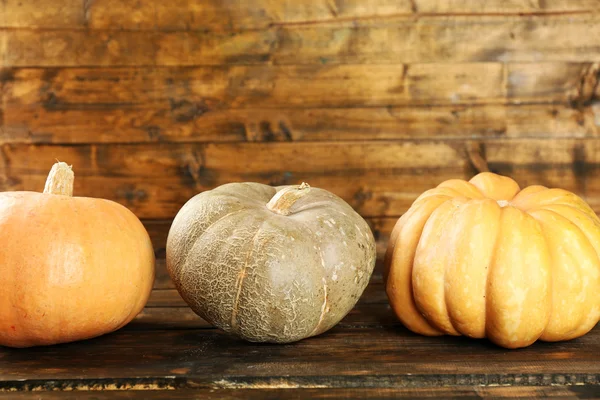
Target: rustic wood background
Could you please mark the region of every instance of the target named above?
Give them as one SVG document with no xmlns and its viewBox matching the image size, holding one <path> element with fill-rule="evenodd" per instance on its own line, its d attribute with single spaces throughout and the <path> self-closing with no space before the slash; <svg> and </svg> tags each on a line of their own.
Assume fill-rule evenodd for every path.
<svg viewBox="0 0 600 400">
<path fill-rule="evenodd" d="M 370 221 L 382 249 L 394 222 L 420 193 L 448 178 L 468 178 L 483 169 L 509 175 L 523 185 L 536 183 L 569 189 L 585 198 L 596 211 L 600 211 L 600 101 L 600 2 L 596 0 L 320 0 L 247 0 L 243 1 L 195 0 L 1 0 L 0 11 L 0 190 L 42 190 L 47 172 L 55 159 L 73 164 L 76 175 L 75 195 L 110 198 L 130 208 L 147 224 L 160 254 L 171 219 L 187 199 L 199 192 L 231 181 L 255 181 L 273 184 L 292 184 L 304 181 L 340 195 Z"/>
<path fill-rule="evenodd" d="M 1 390 L 144 389 L 200 388 L 203 392 L 182 391 L 172 397 L 284 398 L 331 397 L 490 397 L 531 396 L 597 397 L 600 330 L 572 342 L 536 345 L 509 353 L 484 341 L 420 337 L 403 330 L 387 304 L 381 273 L 375 273 L 358 305 L 331 333 L 290 346 L 259 346 L 233 341 L 195 315 L 178 295 L 164 268 L 164 247 L 171 220 L 184 202 L 197 193 L 231 181 L 256 181 L 275 185 L 307 182 L 340 195 L 367 219 L 374 231 L 381 256 L 394 223 L 420 193 L 449 178 L 466 178 L 486 169 L 514 177 L 522 186 L 536 183 L 568 189 L 583 197 L 600 213 L 600 0 L 0 0 L 0 190 L 42 190 L 47 173 L 56 158 L 74 165 L 76 195 L 109 198 L 131 208 L 147 226 L 157 253 L 157 279 L 148 306 L 127 328 L 96 340 L 24 351 L 4 349 L 0 357 L 0 398 L 41 398 L 40 392 L 2 394 Z M 84 398 L 133 398 L 131 392 L 89 393 Z M 138 393 L 139 398 L 163 398 L 163 391 Z M 56 398 L 56 392 L 45 392 L 42 398 Z"/>
</svg>

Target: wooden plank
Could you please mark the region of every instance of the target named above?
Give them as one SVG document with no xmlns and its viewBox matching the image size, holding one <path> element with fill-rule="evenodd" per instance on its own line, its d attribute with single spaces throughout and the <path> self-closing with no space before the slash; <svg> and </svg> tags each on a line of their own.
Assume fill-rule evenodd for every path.
<svg viewBox="0 0 600 400">
<path fill-rule="evenodd" d="M 489 1 L 469 0 L 414 0 L 416 12 L 428 14 L 458 14 L 462 13 L 469 14 L 524 14 L 531 13 L 535 14 L 554 13 L 591 12 L 598 11 L 600 5 L 594 0 L 573 1 L 569 0 L 535 1 L 521 0 L 493 0 Z"/>
<path fill-rule="evenodd" d="M 206 109 L 225 108 L 335 107 L 434 104 L 469 104 L 485 101 L 505 102 L 504 67 L 499 64 L 436 65 L 424 64 L 407 68 L 402 65 L 284 66 L 277 67 L 255 66 L 180 68 L 58 69 L 16 69 L 5 81 L 5 106 L 37 104 L 48 110 L 126 108 L 143 105 L 182 108 L 189 104 L 196 109 L 187 117 L 192 119 Z M 560 68 L 560 76 L 550 74 L 558 80 L 548 83 L 554 91 L 548 100 L 541 97 L 540 101 L 554 101 L 562 96 L 555 91 L 561 90 L 565 82 L 564 69 Z M 536 80 L 537 74 L 533 66 L 530 70 Z"/>
<path fill-rule="evenodd" d="M 459 145 L 430 142 L 386 143 L 326 143 L 320 144 L 295 144 L 291 143 L 202 145 L 135 145 L 49 146 L 5 145 L 1 147 L 6 166 L 6 172 L 0 190 L 42 190 L 49 166 L 58 158 L 74 165 L 75 175 L 75 193 L 79 195 L 112 199 L 125 205 L 142 218 L 172 218 L 186 200 L 201 191 L 227 182 L 242 181 L 256 181 L 274 184 L 292 184 L 299 180 L 307 181 L 314 186 L 327 188 L 344 198 L 365 216 L 400 215 L 422 191 L 435 185 L 445 178 L 470 174 L 470 165 Z M 427 177 L 414 178 L 427 170 Z"/>
<path fill-rule="evenodd" d="M 419 399 L 423 398 L 432 399 L 448 398 L 457 399 L 471 399 L 488 398 L 492 399 L 515 398 L 539 398 L 580 399 L 594 399 L 598 397 L 598 389 L 595 385 L 579 386 L 540 386 L 494 387 L 471 386 L 412 388 L 298 388 L 269 389 L 259 388 L 219 389 L 184 389 L 164 391 L 158 390 L 148 382 L 146 386 L 141 382 L 134 390 L 117 389 L 109 384 L 99 383 L 88 388 L 74 392 L 56 391 L 36 392 L 0 392 L 0 399 L 31 400 L 79 400 L 136 399 L 161 400 L 167 397 L 174 400 L 227 399 L 271 400 L 286 399 L 348 399 L 352 398 L 369 399 L 391 399 L 404 398 Z"/>
<path fill-rule="evenodd" d="M 523 186 L 538 184 L 570 190 L 584 197 L 596 211 L 600 210 L 600 167 L 600 139 L 519 139 L 509 140 L 491 139 L 480 142 L 457 140 L 442 141 L 420 140 L 397 142 L 364 142 L 266 143 L 95 145 L 4 145 L 0 147 L 4 172 L 1 176 L 0 190 L 42 190 L 49 168 L 57 158 L 75 165 L 75 195 L 106 198 L 120 202 L 135 212 L 140 218 L 153 219 L 172 218 L 186 201 L 195 194 L 228 182 L 254 181 L 272 184 L 294 184 L 305 181 L 316 187 L 325 188 L 340 196 L 364 216 L 401 216 L 419 194 L 447 179 L 456 178 L 468 179 L 478 172 L 472 160 L 473 145 L 477 145 L 490 170 L 513 177 Z"/>
<path fill-rule="evenodd" d="M 186 30 L 242 30 L 264 28 L 274 24 L 303 23 L 310 21 L 328 21 L 338 19 L 347 19 L 396 15 L 411 13 L 411 5 L 409 0 L 377 0 L 366 3 L 359 0 L 348 0 L 341 2 L 317 1 L 304 0 L 296 1 L 272 2 L 265 0 L 255 0 L 226 4 L 218 0 L 201 1 L 177 0 L 169 3 L 153 0 L 140 4 L 133 2 L 125 4 L 116 0 L 97 1 L 89 8 L 88 23 L 92 28 L 112 29 L 116 28 L 139 29 Z"/>
<path fill-rule="evenodd" d="M 197 315 L 186 305 L 181 307 L 147 307 L 142 310 L 130 324 L 128 324 L 126 329 L 139 330 L 181 329 L 213 329 L 214 327 L 206 321 Z"/>
<path fill-rule="evenodd" d="M 19 28 L 84 28 L 85 20 L 84 5 L 88 2 L 83 2 L 79 0 L 37 0 L 34 2 L 18 0 L 3 0 L 0 4 L 0 27 Z"/>
<path fill-rule="evenodd" d="M 583 15 L 512 17 L 500 16 L 488 17 L 456 16 L 449 18 L 429 17 L 396 19 L 335 26 L 302 27 L 302 29 L 282 29 L 278 31 L 278 39 L 269 60 L 276 64 L 357 63 L 403 63 L 407 64 L 422 63 L 507 62 L 595 62 L 600 60 L 600 50 L 596 39 L 600 34 L 600 14 L 584 14 Z M 172 59 L 172 63 L 202 63 L 201 57 L 195 60 L 181 56 Z"/>
<path fill-rule="evenodd" d="M 192 66 L 230 64 L 260 64 L 265 63 L 283 65 L 308 64 L 387 64 L 494 62 L 600 62 L 600 50 L 596 38 L 600 36 L 600 14 L 512 17 L 461 16 L 443 19 L 437 17 L 378 19 L 358 22 L 348 21 L 316 26 L 306 25 L 239 32 L 155 32 L 121 31 L 65 30 L 5 30 L 6 49 L 4 55 L 4 67 L 109 66 Z"/>
<path fill-rule="evenodd" d="M 161 33 L 137 31 L 45 30 L 8 30 L 0 32 L 6 35 L 6 52 L 4 56 L 4 67 L 21 67 L 25 66 L 44 67 L 67 66 L 141 66 L 164 65 L 205 65 L 261 63 L 271 58 L 271 48 L 277 45 L 277 33 L 273 30 L 236 33 Z"/>
<path fill-rule="evenodd" d="M 219 109 L 202 112 L 196 104 L 188 103 L 178 108 L 165 107 L 149 108 L 70 109 L 54 110 L 36 106 L 6 107 L 4 111 L 4 127 L 0 140 L 5 143 L 84 143 L 201 142 L 235 142 L 380 140 L 425 139 L 481 139 L 501 137 L 518 138 L 545 138 L 596 137 L 600 134 L 600 107 L 586 106 L 579 108 L 557 104 L 425 106 L 405 106 L 360 108 L 260 109 Z"/>
<path fill-rule="evenodd" d="M 366 2 L 358 0 L 330 1 L 287 1 L 273 2 L 266 0 L 258 0 L 230 3 L 225 3 L 218 0 L 176 0 L 166 3 L 160 0 L 133 1 L 101 0 L 86 2 L 75 0 L 39 0 L 34 3 L 17 0 L 4 0 L 0 5 L 4 7 L 4 13 L 0 13 L 0 27 L 25 28 L 58 28 L 128 30 L 211 30 L 226 29 L 236 30 L 265 28 L 274 24 L 315 23 L 346 19 L 382 18 L 400 15 L 437 15 L 444 16 L 460 14 L 500 14 L 504 15 L 582 13 L 597 11 L 599 7 L 595 0 L 555 0 L 542 2 L 523 0 L 494 0 L 482 2 L 475 0 L 462 1 L 458 0 L 374 0 Z M 11 17 L 2 18 L 3 14 Z"/>
<path fill-rule="evenodd" d="M 108 110 L 147 107 L 164 109 L 168 107 L 177 112 L 180 120 L 192 120 L 212 110 L 227 108 L 319 108 L 453 105 L 543 103 L 570 103 L 584 106 L 600 92 L 597 82 L 597 68 L 587 63 L 578 64 L 550 63 L 505 64 L 497 63 L 464 64 L 271 66 L 235 66 L 180 68 L 95 68 L 3 69 L 1 74 L 4 87 L 4 108 L 34 106 L 50 111 L 77 110 Z"/>
<path fill-rule="evenodd" d="M 398 326 L 387 328 L 348 328 L 336 327 L 322 335 L 289 345 L 252 344 L 235 339 L 216 329 L 178 330 L 143 330 L 125 329 L 99 338 L 66 345 L 17 350 L 5 348 L 0 351 L 0 387 L 5 390 L 40 388 L 84 389 L 90 384 L 114 383 L 134 386 L 143 377 L 159 387 L 234 388 L 303 388 L 386 387 L 391 388 L 461 386 L 470 385 L 493 386 L 502 385 L 541 386 L 573 384 L 599 385 L 600 377 L 597 367 L 600 350 L 600 329 L 596 328 L 584 337 L 569 342 L 539 343 L 518 351 L 508 351 L 481 340 L 456 337 L 424 337 L 413 334 Z"/>
<path fill-rule="evenodd" d="M 152 40 L 156 35 L 148 32 L 76 31 L 50 30 L 46 31 L 32 30 L 17 30 L 9 29 L 2 32 L 6 38 L 6 49 L 3 55 L 3 65 L 7 67 L 14 66 L 90 66 L 141 65 L 154 65 L 156 57 L 156 44 Z"/>
</svg>

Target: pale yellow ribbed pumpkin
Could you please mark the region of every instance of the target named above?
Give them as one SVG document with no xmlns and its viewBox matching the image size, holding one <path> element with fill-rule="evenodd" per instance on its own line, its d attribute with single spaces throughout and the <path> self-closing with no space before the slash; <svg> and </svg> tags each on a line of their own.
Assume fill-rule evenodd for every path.
<svg viewBox="0 0 600 400">
<path fill-rule="evenodd" d="M 597 323 L 600 316 L 600 221 L 592 210 L 581 198 L 565 190 L 534 186 L 521 190 L 515 180 L 490 173 L 481 173 L 469 181 L 449 180 L 422 194 L 399 220 L 392 233 L 386 255 L 386 290 L 393 309 L 404 325 L 414 332 L 426 335 L 463 335 L 475 338 L 488 338 L 498 345 L 509 348 L 526 347 L 537 340 L 552 341 L 568 340 L 587 334 Z"/>
</svg>

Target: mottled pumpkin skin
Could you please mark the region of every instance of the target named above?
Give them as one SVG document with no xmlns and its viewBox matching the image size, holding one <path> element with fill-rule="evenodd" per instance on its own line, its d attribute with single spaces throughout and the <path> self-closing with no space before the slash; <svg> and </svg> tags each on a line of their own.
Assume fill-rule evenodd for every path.
<svg viewBox="0 0 600 400">
<path fill-rule="evenodd" d="M 512 179 L 489 173 L 481 173 L 468 182 L 461 180 L 449 180 L 422 194 L 395 225 L 386 254 L 386 290 L 393 309 L 405 326 L 415 332 L 426 335 L 464 335 L 475 338 L 488 338 L 498 345 L 509 348 L 526 347 L 537 340 L 554 341 L 568 340 L 584 335 L 596 325 L 600 317 L 600 220 L 583 200 L 568 191 L 533 185 L 522 190 Z"/>
<path fill-rule="evenodd" d="M 0 304 L 0 345 L 18 347 L 56 344 L 95 337 L 118 329 L 133 319 L 144 307 L 151 291 L 154 279 L 154 253 L 150 239 L 143 225 L 131 211 L 116 203 L 108 200 L 30 192 L 0 192 Z"/>
<path fill-rule="evenodd" d="M 198 315 L 220 328 L 250 341 L 283 343 L 295 341 L 324 332 L 334 326 L 353 308 L 369 281 L 376 259 L 374 239 L 367 223 L 343 200 L 325 190 L 311 188 L 309 193 L 294 203 L 288 216 L 276 214 L 265 206 L 281 187 L 276 188 L 258 183 L 231 183 L 197 195 L 187 202 L 177 215 L 170 230 L 167 243 L 167 268 L 176 286 L 183 298 Z"/>
</svg>

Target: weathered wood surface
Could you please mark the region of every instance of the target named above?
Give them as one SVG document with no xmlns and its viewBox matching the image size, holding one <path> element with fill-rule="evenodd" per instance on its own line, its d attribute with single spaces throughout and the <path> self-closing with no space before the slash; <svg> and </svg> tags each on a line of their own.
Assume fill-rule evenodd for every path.
<svg viewBox="0 0 600 400">
<path fill-rule="evenodd" d="M 508 62 L 600 62 L 600 49 L 597 38 L 600 34 L 600 14 L 586 13 L 577 15 L 491 16 L 457 16 L 452 18 L 426 17 L 397 17 L 383 20 L 379 18 L 363 20 L 347 19 L 333 23 L 286 26 L 271 26 L 265 29 L 235 32 L 196 32 L 186 31 L 164 32 L 125 31 L 0 29 L 0 35 L 4 36 L 5 48 L 1 66 L 10 67 L 105 66 L 165 66 L 239 64 L 342 64 Z"/>
<path fill-rule="evenodd" d="M 118 201 L 133 210 L 140 218 L 153 219 L 172 218 L 186 201 L 199 192 L 225 183 L 239 181 L 254 181 L 272 184 L 295 184 L 305 181 L 316 187 L 326 188 L 343 198 L 365 217 L 401 216 L 419 194 L 447 179 L 456 178 L 468 179 L 484 168 L 513 177 L 523 186 L 538 184 L 570 190 L 585 198 L 596 211 L 600 211 L 600 184 L 599 174 L 600 140 L 596 138 L 584 139 L 528 139 L 472 141 L 468 140 L 422 140 L 367 142 L 178 144 L 94 145 L 26 145 L 6 144 L 0 147 L 0 190 L 42 190 L 49 167 L 57 159 L 75 165 L 75 195 L 101 197 Z"/>
<path fill-rule="evenodd" d="M 123 399 L 141 398 L 151 400 L 168 398 L 177 400 L 224 399 L 253 399 L 268 400 L 291 399 L 393 399 L 401 397 L 438 399 L 442 398 L 463 399 L 530 398 L 587 399 L 596 399 L 600 397 L 597 386 L 546 386 L 540 387 L 532 386 L 502 387 L 463 386 L 453 387 L 425 388 L 329 388 L 325 390 L 321 388 L 254 389 L 183 389 L 165 392 L 151 389 L 152 384 L 148 384 L 150 390 L 137 391 L 113 389 L 106 391 L 92 390 L 69 392 L 32 392 L 6 393 L 0 392 L 0 399 L 31 400 L 78 400 L 83 399 L 90 400 Z"/>
<path fill-rule="evenodd" d="M 0 68 L 1 101 L 0 142 L 59 143 L 242 141 L 302 141 L 425 138 L 548 137 L 578 137 L 597 136 L 600 123 L 600 109 L 594 101 L 600 91 L 598 83 L 598 64 L 557 63 L 525 64 L 476 63 L 468 64 L 294 66 L 232 66 L 185 68 Z"/>
<path fill-rule="evenodd" d="M 458 64 L 299 66 L 235 66 L 184 68 L 65 68 L 34 69 L 8 68 L 0 69 L 2 111 L 0 121 L 0 142 L 68 143 L 187 141 L 297 141 L 413 138 L 418 137 L 526 137 L 597 136 L 600 123 L 600 110 L 594 101 L 600 91 L 597 64 L 517 64 L 478 63 Z"/>
<path fill-rule="evenodd" d="M 596 329 L 580 339 L 562 343 L 538 343 L 515 352 L 499 348 L 486 341 L 451 337 L 430 338 L 414 335 L 397 324 L 390 324 L 391 311 L 382 303 L 383 312 L 376 313 L 377 317 L 357 324 L 344 322 L 326 334 L 290 345 L 252 344 L 240 341 L 210 327 L 190 327 L 186 329 L 166 329 L 158 323 L 154 328 L 147 321 L 145 329 L 136 329 L 136 323 L 116 333 L 83 342 L 27 350 L 2 349 L 0 353 L 0 389 L 87 389 L 91 387 L 124 388 L 143 388 L 150 386 L 156 389 L 181 388 L 231 389 L 236 388 L 386 388 L 460 386 L 476 385 L 485 386 L 507 385 L 524 386 L 541 386 L 573 384 L 600 385 L 598 366 L 600 350 L 600 330 Z M 355 318 L 362 313 L 369 319 L 373 314 L 372 305 L 362 304 L 347 319 Z"/>
<path fill-rule="evenodd" d="M 269 65 L 160 68 L 146 67 L 111 68 L 4 68 L 0 70 L 4 110 L 7 115 L 18 112 L 15 108 L 30 106 L 48 111 L 121 109 L 161 107 L 179 111 L 179 120 L 194 119 L 214 109 L 263 108 L 273 109 L 288 108 L 310 108 L 414 106 L 491 104 L 558 103 L 580 106 L 589 105 L 599 94 L 598 65 L 586 63 L 466 63 L 462 64 L 405 64 L 274 66 Z"/>
<path fill-rule="evenodd" d="M 600 211 L 600 2 L 593 0 L 324 0 L 314 1 L 126 0 L 0 0 L 0 190 L 42 190 L 49 167 L 57 158 L 75 165 L 75 195 L 102 197 L 121 202 L 144 220 L 157 254 L 156 284 L 146 309 L 126 328 L 113 334 L 80 343 L 26 350 L 0 349 L 0 399 L 53 399 L 60 395 L 49 390 L 74 390 L 66 398 L 165 398 L 167 388 L 171 398 L 440 398 L 525 397 L 600 398 L 600 328 L 573 342 L 541 344 L 517 351 L 502 350 L 486 341 L 419 337 L 402 328 L 388 305 L 381 274 L 381 260 L 393 225 L 419 194 L 449 178 L 469 178 L 482 169 L 509 175 L 523 185 L 538 184 L 568 189 L 584 197 L 596 211 Z M 376 236 L 379 262 L 370 284 L 354 310 L 330 333 L 295 344 L 282 346 L 246 344 L 217 331 L 188 308 L 174 288 L 165 267 L 165 244 L 170 222 L 183 203 L 197 193 L 231 181 L 256 181 L 275 185 L 307 182 L 340 195 L 367 219 Z M 3 392 L 37 389 L 42 392 Z"/>
<path fill-rule="evenodd" d="M 0 142 L 59 143 L 234 141 L 304 141 L 423 138 L 554 137 L 580 137 L 597 136 L 600 123 L 600 109 L 594 101 L 600 91 L 597 64 L 483 64 L 364 65 L 285 67 L 251 66 L 184 68 L 150 68 L 0 69 L 0 79 L 2 107 L 0 114 Z"/>
<path fill-rule="evenodd" d="M 215 109 L 202 108 L 202 103 L 183 102 L 172 106 L 118 108 L 87 107 L 72 105 L 55 110 L 37 106 L 5 107 L 4 126 L 0 128 L 0 143 L 81 143 L 85 144 L 106 143 L 183 142 L 236 142 L 377 140 L 434 139 L 541 138 L 596 137 L 600 136 L 600 107 L 588 105 L 579 108 L 564 104 L 477 105 L 437 106 L 399 106 L 360 108 Z"/>
<path fill-rule="evenodd" d="M 600 7 L 595 0 L 553 0 L 549 1 L 513 0 L 490 0 L 483 2 L 476 0 L 373 0 L 366 2 L 358 0 L 330 1 L 326 0 L 314 1 L 283 1 L 255 0 L 229 3 L 218 0 L 177 0 L 166 3 L 161 0 L 134 1 L 100 0 L 82 2 L 78 0 L 39 0 L 34 3 L 20 0 L 4 0 L 0 5 L 0 27 L 23 28 L 51 28 L 125 30 L 237 30 L 266 28 L 275 24 L 301 24 L 353 19 L 383 18 L 401 15 L 435 15 L 444 16 L 467 14 L 515 15 L 534 14 L 577 14 L 598 11 Z"/>
<path fill-rule="evenodd" d="M 118 332 L 83 342 L 30 349 L 0 349 L 0 398 L 32 398 L 30 394 L 7 393 L 3 391 L 36 390 L 37 399 L 53 399 L 56 395 L 50 390 L 77 390 L 75 398 L 105 398 L 100 389 L 119 398 L 196 398 L 202 396 L 225 398 L 302 398 L 306 396 L 320 398 L 360 397 L 373 398 L 405 396 L 410 397 L 461 397 L 560 396 L 594 398 L 600 391 L 600 375 L 598 369 L 600 349 L 600 328 L 579 339 L 561 343 L 538 343 L 515 352 L 499 348 L 486 341 L 451 337 L 429 338 L 412 334 L 401 326 L 386 302 L 380 275 L 376 274 L 357 306 L 330 332 L 295 344 L 285 345 L 250 344 L 233 338 L 212 327 L 183 304 L 172 289 L 155 289 L 155 293 L 169 293 L 164 297 L 155 296 L 132 323 Z"/>
</svg>

